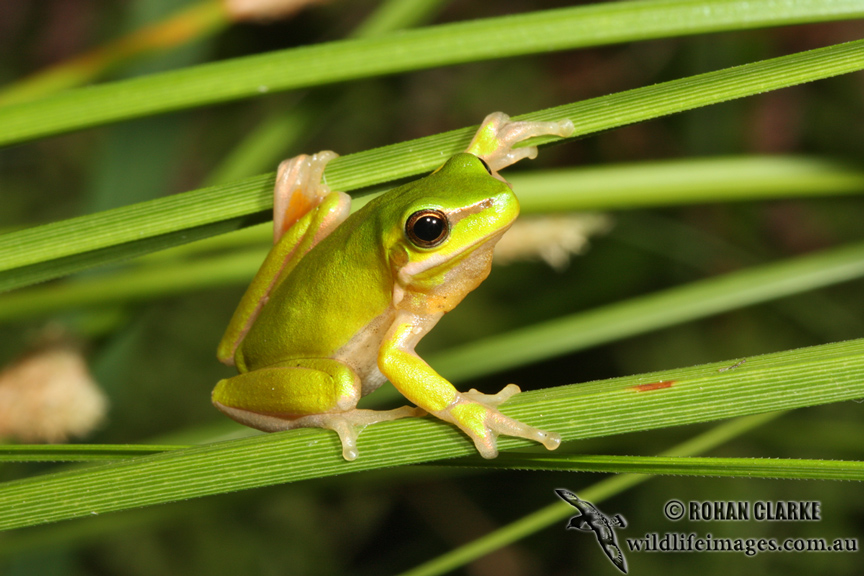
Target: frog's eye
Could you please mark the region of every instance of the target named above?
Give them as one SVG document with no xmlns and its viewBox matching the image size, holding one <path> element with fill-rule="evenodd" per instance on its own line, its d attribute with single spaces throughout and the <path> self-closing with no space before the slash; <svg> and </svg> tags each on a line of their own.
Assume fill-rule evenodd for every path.
<svg viewBox="0 0 864 576">
<path fill-rule="evenodd" d="M 406 233 L 411 242 L 417 246 L 423 248 L 431 248 L 439 245 L 445 241 L 449 234 L 449 223 L 445 214 L 438 210 L 421 210 L 412 214 L 408 219 L 405 228 Z"/>
</svg>

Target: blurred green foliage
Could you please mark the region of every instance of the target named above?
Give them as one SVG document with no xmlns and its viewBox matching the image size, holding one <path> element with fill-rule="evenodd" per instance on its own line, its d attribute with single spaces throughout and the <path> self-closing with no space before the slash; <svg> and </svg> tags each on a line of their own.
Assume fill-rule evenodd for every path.
<svg viewBox="0 0 864 576">
<path fill-rule="evenodd" d="M 380 574 L 400 572 L 553 502 L 552 488 L 567 487 L 578 493 L 601 475 L 420 468 L 376 472 L 268 488 L 0 534 L 0 572 L 7 574 Z M 515 114 L 863 37 L 864 23 L 854 21 L 671 39 L 469 64 L 309 90 L 304 101 L 337 103 L 287 146 L 267 153 L 276 158 L 327 148 L 348 153 L 473 124 L 495 109 Z M 560 273 L 533 262 L 498 269 L 424 340 L 420 355 L 510 329 L 686 283 L 715 274 L 862 239 L 863 199 L 850 197 L 724 203 L 621 212 L 616 227 Z M 0 150 L 0 228 L 15 228 L 58 220 L 200 187 L 254 128 L 293 110 L 298 97 L 287 93 L 102 127 Z M 215 347 L 245 286 L 235 285 L 150 302 L 63 313 L 55 319 L 87 338 L 89 360 L 112 405 L 109 422 L 87 441 L 106 443 L 159 441 L 188 430 L 233 430 L 208 402 L 213 383 L 233 372 L 215 361 Z M 856 73 L 635 125 L 544 150 L 534 163 L 514 170 L 741 154 L 808 154 L 861 165 L 864 121 L 863 75 Z M 722 360 L 858 337 L 864 333 L 864 282 L 859 280 L 647 334 L 471 382 L 487 392 L 511 381 L 529 389 Z M 864 537 L 864 494 L 852 483 L 661 477 L 603 504 L 604 512 L 624 514 L 630 525 L 618 538 L 674 531 L 733 537 Z M 87 0 L 82 2 L 5 0 L 0 19 L 0 81 L 8 82 L 175 10 L 177 2 Z M 132 63 L 112 79 L 344 37 L 375 7 L 370 0 L 347 0 L 309 9 L 289 20 L 262 25 L 244 24 L 179 50 Z M 859 459 L 862 406 L 847 403 L 800 410 L 721 449 L 716 455 Z M 614 573 L 592 537 L 566 531 L 559 525 L 472 564 L 462 574 L 534 574 Z M 728 554 L 627 554 L 632 574 L 697 572 L 706 576 L 734 571 L 859 573 L 859 554 L 764 554 L 753 558 Z M 824 520 L 817 523 L 671 523 L 662 518 L 662 505 L 670 500 L 821 500 Z M 584 453 L 654 454 L 705 428 L 693 426 L 581 442 L 569 449 Z M 503 0 L 445 3 L 433 22 L 447 22 L 559 7 L 567 2 Z M 23 351 L 44 320 L 0 326 L 0 359 L 7 362 Z M 9 480 L 50 470 L 46 465 L 6 465 L 0 467 L 0 479 Z"/>
</svg>

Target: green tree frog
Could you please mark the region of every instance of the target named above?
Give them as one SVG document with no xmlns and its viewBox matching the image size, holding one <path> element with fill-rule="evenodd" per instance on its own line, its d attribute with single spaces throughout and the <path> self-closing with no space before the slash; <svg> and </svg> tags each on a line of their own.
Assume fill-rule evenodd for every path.
<svg viewBox="0 0 864 576">
<path fill-rule="evenodd" d="M 339 435 L 346 461 L 358 457 L 357 434 L 367 424 L 428 413 L 457 426 L 472 439 L 484 458 L 496 457 L 498 434 L 533 439 L 552 451 L 560 444 L 560 435 L 529 426 L 499 413 L 497 406 L 521 390 L 512 383 L 495 395 L 458 391 L 414 352 L 419 340 L 489 274 L 493 247 L 519 214 L 518 200 L 498 171 L 522 158 L 536 156 L 536 147 L 512 148 L 517 143 L 537 135 L 569 136 L 573 131 L 572 122 L 512 122 L 501 112 L 488 115 L 465 153 L 458 153 L 427 177 L 386 192 L 350 216 L 350 196 L 330 190 L 321 181 L 326 164 L 337 155 L 328 151 L 287 160 L 279 166 L 274 195 L 274 245 L 241 301 L 218 347 L 218 359 L 239 369 L 239 375 L 219 381 L 212 394 L 213 405 L 238 422 L 267 432 L 314 426 L 332 430 Z M 388 380 L 414 405 L 383 412 L 356 408 L 358 400 Z"/>
</svg>

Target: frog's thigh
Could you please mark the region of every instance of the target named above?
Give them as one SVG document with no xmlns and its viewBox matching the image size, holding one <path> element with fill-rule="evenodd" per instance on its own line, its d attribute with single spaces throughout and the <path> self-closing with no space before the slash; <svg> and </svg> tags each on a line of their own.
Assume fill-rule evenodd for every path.
<svg viewBox="0 0 864 576">
<path fill-rule="evenodd" d="M 338 361 L 327 359 L 304 359 L 285 362 L 220 381 L 214 389 L 212 398 L 215 406 L 231 418 L 245 425 L 268 432 L 308 427 L 318 427 L 333 430 L 339 435 L 345 460 L 354 460 L 357 456 L 357 437 L 362 427 L 373 423 L 424 414 L 422 410 L 408 406 L 392 410 L 380 411 L 357 409 L 356 405 L 361 396 L 361 382 L 352 370 Z"/>
<path fill-rule="evenodd" d="M 243 420 L 247 420 L 257 415 L 270 415 L 267 420 L 292 419 L 302 416 L 330 412 L 352 410 L 360 397 L 360 381 L 351 369 L 338 361 L 327 359 L 295 359 L 241 374 L 219 382 L 212 393 L 215 406 L 254 413 Z M 261 421 L 248 424 L 268 432 L 291 427 Z M 236 419 L 236 414 L 228 414 Z"/>
</svg>

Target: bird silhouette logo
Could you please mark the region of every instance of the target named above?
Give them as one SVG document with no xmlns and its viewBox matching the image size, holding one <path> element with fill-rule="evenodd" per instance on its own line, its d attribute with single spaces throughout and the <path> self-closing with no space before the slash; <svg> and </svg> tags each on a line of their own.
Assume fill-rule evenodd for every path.
<svg viewBox="0 0 864 576">
<path fill-rule="evenodd" d="M 565 489 L 555 489 L 556 495 L 578 510 L 579 514 L 570 518 L 565 529 L 574 529 L 586 532 L 594 532 L 598 542 L 604 552 L 614 565 L 623 573 L 627 574 L 627 565 L 626 560 L 618 544 L 615 533 L 615 527 L 622 528 L 626 527 L 626 521 L 619 513 L 611 518 L 605 515 L 595 506 L 589 502 L 581 499 L 574 493 Z"/>
</svg>

